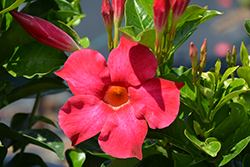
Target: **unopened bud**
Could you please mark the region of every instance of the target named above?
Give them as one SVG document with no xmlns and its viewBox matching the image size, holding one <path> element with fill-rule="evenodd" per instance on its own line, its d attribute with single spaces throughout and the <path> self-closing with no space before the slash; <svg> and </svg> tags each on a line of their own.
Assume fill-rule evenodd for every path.
<svg viewBox="0 0 250 167">
<path fill-rule="evenodd" d="M 14 10 L 13 10 L 9 12 L 24 29 L 34 38 L 38 41 L 45 44 L 57 49 L 69 52 L 73 52 L 80 49 L 79 47 L 71 37 L 66 33 L 62 30 L 51 23 L 43 19 L 33 16 L 21 13 Z"/>
<path fill-rule="evenodd" d="M 201 55 L 203 55 L 206 51 L 207 53 L 207 39 L 205 38 L 200 50 L 201 50 Z"/>
<path fill-rule="evenodd" d="M 199 63 L 200 68 L 200 72 L 203 71 L 204 67 L 205 68 L 207 60 L 207 53 L 205 52 L 202 56 L 200 60 L 200 65 Z"/>
<path fill-rule="evenodd" d="M 232 57 L 230 51 L 229 50 L 227 51 L 226 60 L 228 67 L 231 67 L 231 63 Z"/>
<path fill-rule="evenodd" d="M 113 28 L 114 12 L 113 8 L 109 0 L 103 0 L 102 5 L 101 13 L 102 13 L 103 18 L 105 27 L 107 32 L 108 40 L 108 44 L 109 50 L 112 50 L 113 46 L 113 36 L 112 38 Z"/>
<path fill-rule="evenodd" d="M 234 44 L 232 51 L 232 58 L 231 62 L 232 66 L 235 66 L 237 62 L 237 53 L 235 45 Z"/>
<path fill-rule="evenodd" d="M 195 76 L 196 76 L 197 72 L 197 67 L 198 67 L 197 63 L 198 57 L 198 51 L 194 44 L 193 43 L 192 41 L 190 44 L 190 50 L 189 54 L 191 59 L 192 67 L 192 75 Z"/>
</svg>

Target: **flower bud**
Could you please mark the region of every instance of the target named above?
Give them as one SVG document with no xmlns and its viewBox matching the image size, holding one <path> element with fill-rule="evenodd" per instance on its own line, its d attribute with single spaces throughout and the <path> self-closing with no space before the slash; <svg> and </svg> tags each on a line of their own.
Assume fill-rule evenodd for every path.
<svg viewBox="0 0 250 167">
<path fill-rule="evenodd" d="M 195 76 L 196 76 L 197 72 L 197 67 L 198 67 L 197 63 L 198 57 L 198 51 L 194 44 L 193 43 L 192 41 L 190 44 L 190 50 L 189 54 L 191 59 L 192 67 L 192 75 Z"/>
<path fill-rule="evenodd" d="M 113 27 L 114 11 L 112 6 L 109 0 L 103 0 L 102 5 L 101 13 L 102 13 L 103 18 L 105 27 L 107 32 L 108 38 L 108 44 L 109 50 L 112 50 L 113 46 L 113 41 L 112 37 Z"/>
<path fill-rule="evenodd" d="M 203 55 L 206 51 L 207 53 L 207 39 L 205 38 L 202 46 L 201 47 L 201 55 Z"/>
<path fill-rule="evenodd" d="M 114 23 L 118 25 L 119 28 L 121 24 L 124 16 L 124 6 L 125 0 L 112 0 L 113 7 L 114 11 Z"/>
<path fill-rule="evenodd" d="M 232 66 L 235 66 L 237 62 L 237 53 L 235 45 L 234 44 L 232 51 L 232 58 L 231 62 Z"/>
<path fill-rule="evenodd" d="M 161 51 L 162 33 L 167 24 L 168 20 L 168 17 L 171 6 L 171 0 L 155 0 L 153 4 L 154 15 L 153 16 L 156 33 L 155 50 L 156 55 L 160 55 L 159 54 Z"/>
<path fill-rule="evenodd" d="M 181 17 L 185 11 L 190 1 L 191 0 L 173 0 L 172 9 L 172 21 L 174 22 L 178 22 Z"/>
<path fill-rule="evenodd" d="M 154 23 L 156 31 L 161 33 L 167 23 L 168 19 L 168 17 L 171 5 L 171 1 L 169 0 L 155 0 L 153 4 L 154 16 L 153 15 Z"/>
<path fill-rule="evenodd" d="M 206 65 L 207 59 L 207 53 L 205 52 L 202 56 L 200 60 L 200 65 L 199 63 L 200 68 L 200 72 L 202 72 Z"/>
<path fill-rule="evenodd" d="M 38 41 L 45 44 L 57 49 L 69 52 L 73 52 L 80 49 L 79 47 L 71 37 L 66 33 L 62 30 L 51 23 L 43 19 L 33 16 L 21 13 L 14 10 L 13 10 L 9 12 L 22 27 L 34 38 Z"/>
<path fill-rule="evenodd" d="M 231 67 L 231 58 L 232 60 L 231 54 L 229 50 L 230 49 L 228 49 L 226 57 L 226 60 L 228 67 Z"/>
</svg>

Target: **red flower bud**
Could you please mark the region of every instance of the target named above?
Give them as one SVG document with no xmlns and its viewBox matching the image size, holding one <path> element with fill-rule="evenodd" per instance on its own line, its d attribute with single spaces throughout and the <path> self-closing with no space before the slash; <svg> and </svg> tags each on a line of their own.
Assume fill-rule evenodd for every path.
<svg viewBox="0 0 250 167">
<path fill-rule="evenodd" d="M 186 9 L 190 1 L 191 0 L 173 0 L 172 9 L 172 18 L 173 22 L 178 22 L 181 16 L 182 16 Z"/>
<path fill-rule="evenodd" d="M 101 14 L 102 12 L 104 23 L 107 30 L 108 27 L 108 29 L 112 28 L 111 29 L 113 28 L 113 24 L 114 12 L 113 8 L 109 0 L 104 0 L 102 1 L 102 5 Z"/>
<path fill-rule="evenodd" d="M 207 39 L 205 38 L 203 43 L 201 47 L 201 52 L 202 56 L 206 51 L 207 53 Z"/>
<path fill-rule="evenodd" d="M 113 46 L 113 36 L 112 38 L 113 27 L 114 11 L 112 6 L 109 0 L 103 0 L 102 5 L 101 14 L 102 12 L 105 27 L 107 32 L 108 38 L 108 44 L 109 50 L 112 50 Z"/>
<path fill-rule="evenodd" d="M 120 27 L 121 24 L 123 19 L 124 13 L 124 5 L 126 0 L 112 0 L 113 7 L 114 11 L 114 21 L 116 25 L 117 23 L 118 27 Z"/>
<path fill-rule="evenodd" d="M 73 52 L 80 49 L 79 47 L 71 37 L 66 33 L 51 23 L 47 21 L 37 17 L 21 13 L 14 10 L 13 10 L 9 12 L 24 29 L 34 38 L 38 41 L 45 44 L 55 48 L 61 50 L 69 52 Z"/>
<path fill-rule="evenodd" d="M 198 63 L 197 65 L 198 55 L 198 51 L 194 44 L 193 43 L 192 41 L 190 44 L 190 53 L 189 51 L 190 55 L 189 53 L 191 59 L 192 67 L 192 72 L 193 76 L 196 75 L 197 71 Z"/>
<path fill-rule="evenodd" d="M 171 0 L 155 0 L 153 4 L 154 14 L 153 19 L 154 17 L 154 22 L 155 28 L 157 32 L 162 32 L 163 29 L 167 23 L 168 19 L 168 17 L 171 5 Z"/>
</svg>

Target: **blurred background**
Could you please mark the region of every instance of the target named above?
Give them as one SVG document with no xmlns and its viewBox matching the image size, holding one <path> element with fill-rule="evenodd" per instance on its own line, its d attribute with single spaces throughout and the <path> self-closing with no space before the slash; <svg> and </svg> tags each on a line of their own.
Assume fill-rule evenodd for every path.
<svg viewBox="0 0 250 167">
<path fill-rule="evenodd" d="M 174 66 L 177 67 L 181 65 L 183 66 L 190 67 L 191 65 L 189 54 L 189 46 L 190 42 L 194 42 L 195 45 L 199 50 L 205 38 L 207 38 L 208 46 L 207 58 L 208 58 L 205 70 L 207 70 L 214 66 L 217 59 L 220 58 L 222 62 L 223 71 L 227 66 L 225 58 L 228 49 L 231 51 L 232 46 L 235 45 L 238 53 L 243 40 L 249 51 L 250 51 L 250 39 L 244 29 L 244 21 L 246 18 L 250 19 L 250 0 L 191 0 L 190 4 L 196 4 L 202 7 L 207 6 L 212 10 L 217 10 L 225 14 L 214 18 L 200 25 L 191 37 L 179 48 L 175 54 Z M 102 0 L 82 0 L 81 5 L 83 14 L 86 14 L 81 23 L 74 28 L 81 38 L 88 37 L 90 41 L 90 48 L 99 51 L 107 58 L 109 53 L 107 42 L 107 37 L 101 14 L 101 10 Z M 68 92 L 64 92 L 62 93 L 45 96 L 41 98 L 37 114 L 43 115 L 57 122 L 57 117 L 59 109 L 67 100 L 72 95 Z M 0 110 L 0 121 L 9 125 L 12 116 L 17 112 L 31 112 L 34 102 L 34 98 L 26 98 L 18 101 Z M 50 167 L 68 166 L 66 162 L 59 159 L 55 153 L 40 148 L 38 149 L 34 146 L 30 145 L 27 149 L 28 152 L 33 152 L 38 153 L 40 150 L 40 156 L 48 163 Z M 65 136 L 61 130 L 46 124 L 46 125 L 40 123 L 35 126 L 38 128 L 49 128 L 63 139 L 66 146 L 65 150 L 71 147 L 71 141 Z M 9 151 L 8 156 L 11 157 L 11 151 Z M 238 54 L 238 63 L 240 58 Z"/>
</svg>

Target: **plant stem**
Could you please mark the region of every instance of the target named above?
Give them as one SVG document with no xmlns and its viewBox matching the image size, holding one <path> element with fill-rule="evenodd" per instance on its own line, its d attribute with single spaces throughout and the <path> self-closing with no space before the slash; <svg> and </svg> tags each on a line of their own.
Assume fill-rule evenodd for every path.
<svg viewBox="0 0 250 167">
<path fill-rule="evenodd" d="M 29 122 L 29 129 L 32 127 L 34 119 L 35 114 L 38 104 L 41 94 L 41 92 L 39 92 L 36 97 L 36 98 L 32 111 L 30 115 Z"/>
<path fill-rule="evenodd" d="M 118 46 L 119 42 L 119 33 L 118 26 L 115 26 L 114 40 L 114 42 L 113 40 L 114 44 L 113 48 L 116 48 Z"/>
</svg>

